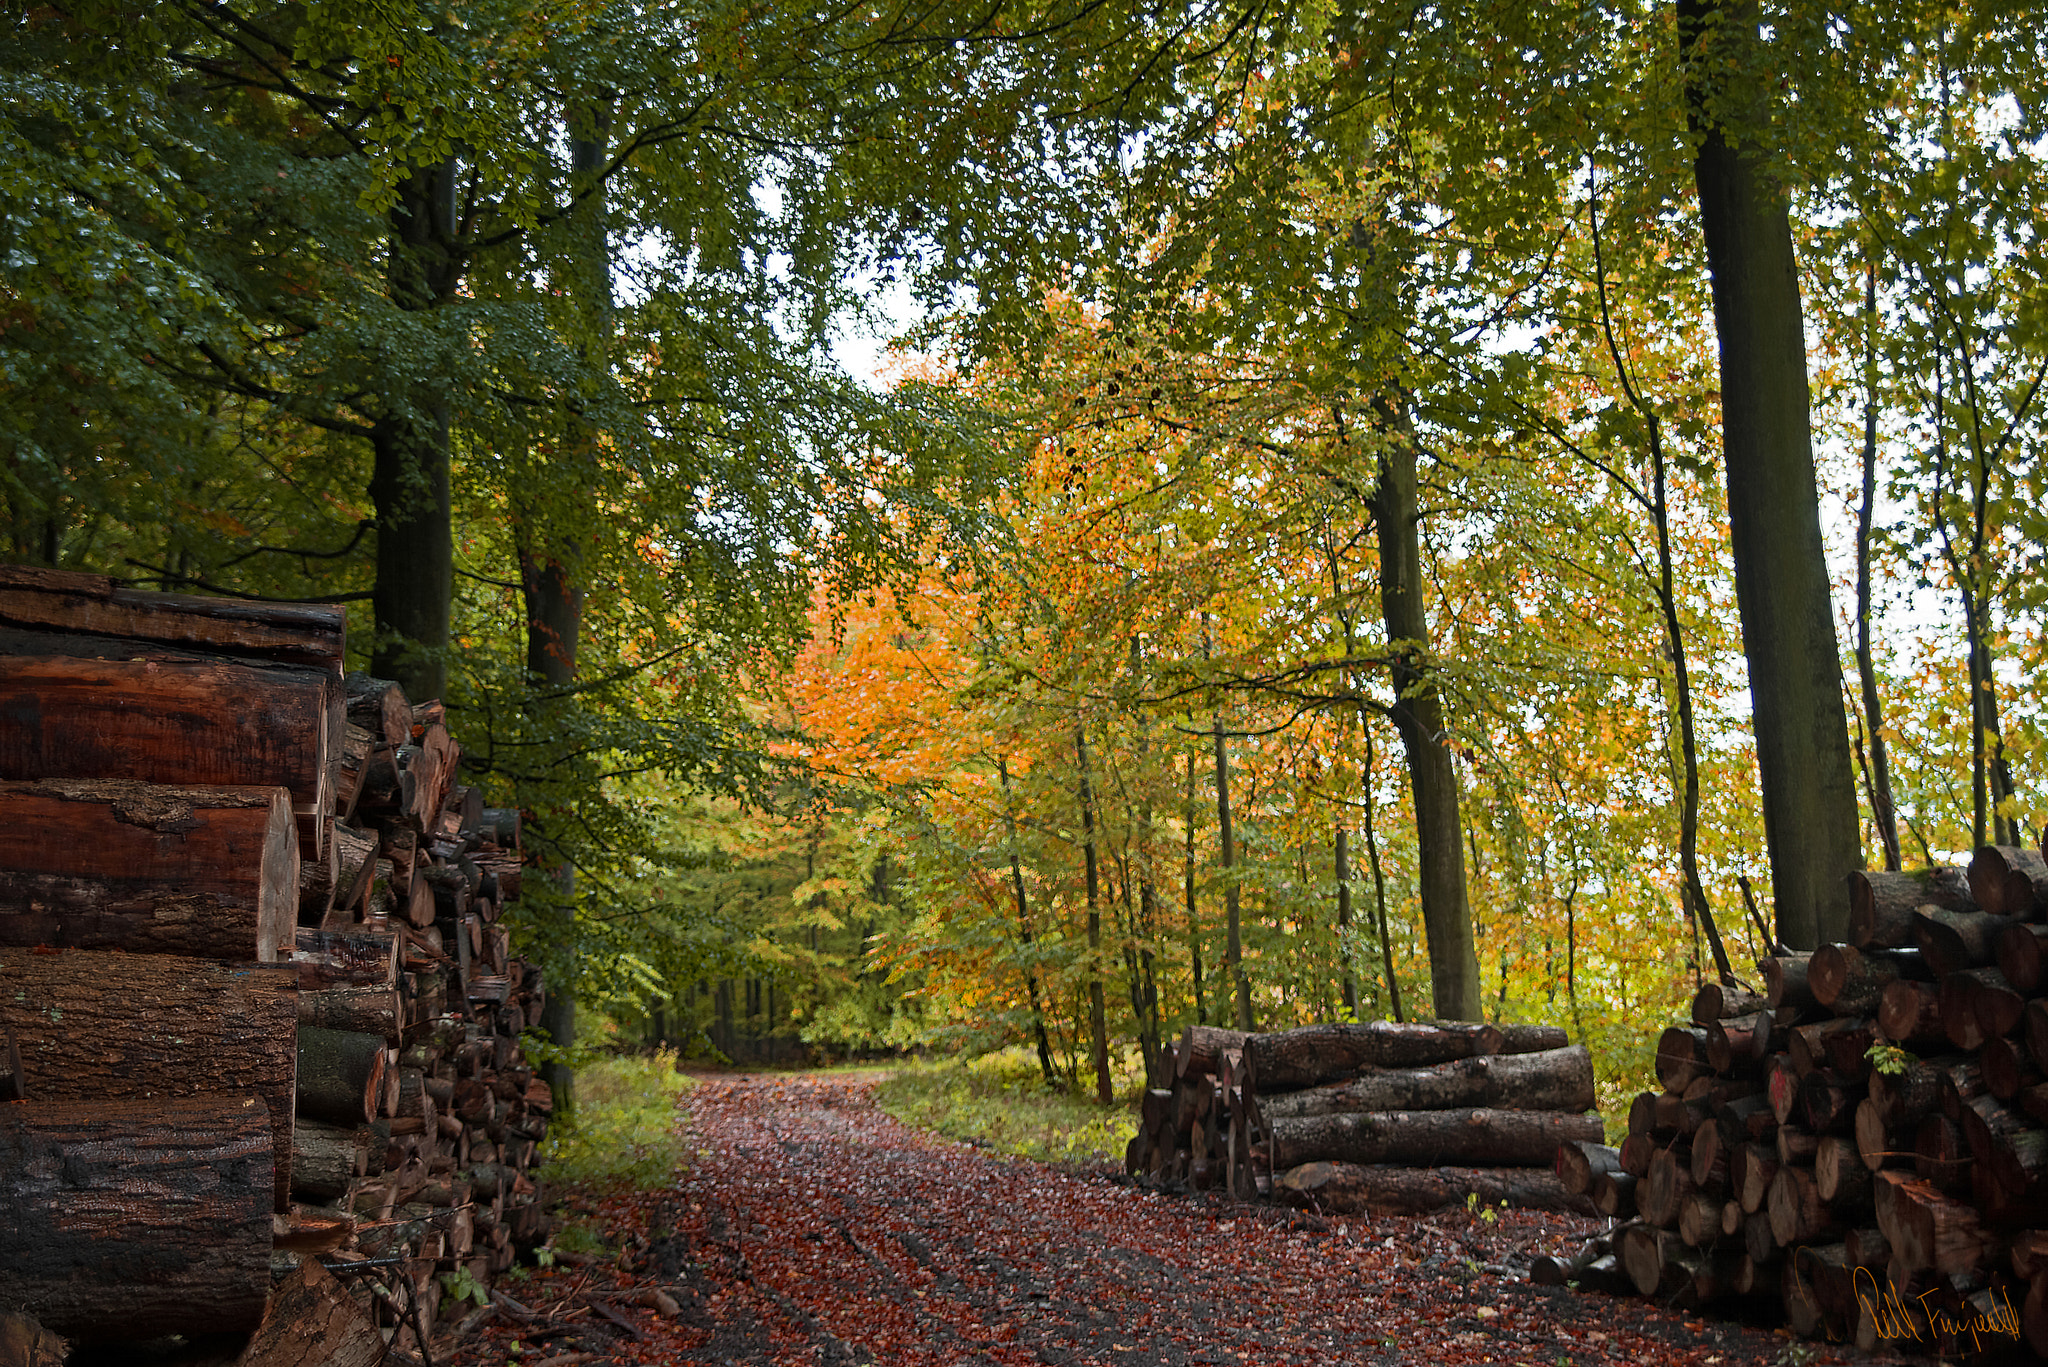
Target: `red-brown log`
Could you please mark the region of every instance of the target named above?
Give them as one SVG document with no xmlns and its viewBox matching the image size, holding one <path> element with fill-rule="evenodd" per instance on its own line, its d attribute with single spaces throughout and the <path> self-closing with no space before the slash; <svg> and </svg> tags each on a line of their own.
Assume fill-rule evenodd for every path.
<svg viewBox="0 0 2048 1367">
<path fill-rule="evenodd" d="M 1659 1116 L 1659 1092 L 1645 1091 L 1637 1094 L 1631 1102 L 1628 1115 L 1628 1132 L 1632 1135 L 1640 1135 L 1651 1138 L 1668 1138 L 1675 1130 L 1675 1120 L 1668 1125 Z"/>
<path fill-rule="evenodd" d="M 1997 942 L 2001 932 L 2015 922 L 2010 918 L 1979 912 L 1953 912 L 1930 906 L 1915 910 L 1913 921 L 1914 942 L 1933 977 L 1938 981 L 1963 970 L 1989 967 L 1995 963 Z"/>
<path fill-rule="evenodd" d="M 400 1035 L 400 1002 L 397 986 L 342 986 L 299 994 L 297 1017 L 300 1024 L 332 1030 L 371 1034 L 394 1041 Z"/>
<path fill-rule="evenodd" d="M 1376 1021 L 1362 1024 L 1316 1024 L 1276 1033 L 1251 1035 L 1244 1043 L 1244 1065 L 1252 1085 L 1265 1094 L 1288 1091 L 1336 1080 L 1366 1067 L 1418 1067 L 1500 1051 L 1503 1035 L 1497 1026 L 1461 1023 L 1407 1023 Z"/>
<path fill-rule="evenodd" d="M 1176 1076 L 1214 1076 L 1224 1050 L 1242 1048 L 1250 1032 L 1200 1025 L 1188 1025 L 1183 1032 L 1175 1063 Z"/>
<path fill-rule="evenodd" d="M 1920 1119 L 1914 1133 L 1914 1175 L 1944 1191 L 1957 1191 L 1968 1182 L 1970 1155 L 1959 1124 L 1945 1115 L 1933 1114 Z"/>
<path fill-rule="evenodd" d="M 1819 1196 L 1816 1178 L 1812 1168 L 1784 1163 L 1773 1178 L 1766 1201 L 1773 1237 L 1781 1248 L 1817 1239 L 1835 1228 L 1834 1218 L 1826 1202 Z"/>
<path fill-rule="evenodd" d="M 1745 988 L 1725 986 L 1719 982 L 1709 981 L 1701 985 L 1694 994 L 1691 1010 L 1692 1024 L 1705 1028 L 1724 1018 L 1751 1014 L 1767 1008 L 1768 1004 L 1764 996 Z"/>
<path fill-rule="evenodd" d="M 387 1344 L 378 1327 L 319 1260 L 308 1257 L 277 1289 L 260 1325 L 235 1367 L 378 1367 L 387 1360 Z"/>
<path fill-rule="evenodd" d="M 2000 1036 L 1987 1039 L 1978 1056 L 1980 1071 L 1987 1093 L 2002 1101 L 2012 1101 L 2021 1091 L 2042 1081 L 2023 1042 L 2015 1037 Z"/>
<path fill-rule="evenodd" d="M 1898 979 L 1881 992 L 1876 1018 L 1880 1028 L 1889 1041 L 1909 1049 L 1948 1048 L 1948 1036 L 1941 1017 L 1939 989 L 1929 984 Z"/>
<path fill-rule="evenodd" d="M 302 666 L 340 674 L 344 652 L 345 615 L 337 605 L 264 602 L 143 590 L 118 585 L 109 577 L 11 564 L 0 568 L 0 626 L 27 631 L 51 631 L 148 643 L 208 654 Z"/>
<path fill-rule="evenodd" d="M 331 811 L 330 702 L 339 710 L 340 679 L 302 668 L 257 666 L 174 656 L 100 659 L 41 652 L 38 637 L 26 642 L 0 634 L 0 706 L 12 723 L 0 730 L 0 780 L 127 778 L 167 786 L 282 786 L 289 791 L 304 855 L 317 858 L 324 852 L 325 820 Z"/>
<path fill-rule="evenodd" d="M 1984 845 L 1978 848 L 1971 859 L 1968 876 L 1972 896 L 1982 910 L 1992 915 L 2034 920 L 2040 907 L 2048 903 L 2048 863 L 2037 849 L 2021 846 Z"/>
<path fill-rule="evenodd" d="M 1835 1209 L 1861 1205 L 1868 1197 L 1871 1185 L 1871 1169 L 1863 1162 L 1853 1138 L 1838 1136 L 1824 1136 L 1817 1150 L 1814 1171 L 1816 1186 L 1820 1199 Z"/>
<path fill-rule="evenodd" d="M 1819 1136 L 1799 1125 L 1780 1125 L 1775 1136 L 1777 1152 L 1781 1165 L 1791 1164 L 1810 1165 L 1817 1153 Z"/>
<path fill-rule="evenodd" d="M 299 845 L 288 793 L 277 787 L 178 788 L 103 778 L 0 782 L 0 945 L 46 945 L 271 962 L 288 946 L 298 912 Z"/>
<path fill-rule="evenodd" d="M 1622 1172 L 1638 1179 L 1647 1177 L 1651 1163 L 1658 1148 L 1658 1142 L 1647 1134 L 1631 1134 L 1625 1138 L 1619 1149 Z"/>
<path fill-rule="evenodd" d="M 1774 1010 L 1788 1007 L 1803 1010 L 1817 1007 L 1818 1003 L 1811 990 L 1808 978 L 1809 954 L 1790 954 L 1759 959 L 1759 970 L 1766 984 L 1768 1005 Z"/>
<path fill-rule="evenodd" d="M 1776 1055 L 1771 1058 L 1768 1067 L 1766 1095 L 1773 1114 L 1780 1128 L 1793 1122 L 1798 1113 L 1799 1093 L 1801 1076 L 1789 1055 Z"/>
<path fill-rule="evenodd" d="M 1649 1174 L 1636 1191 L 1638 1209 L 1643 1219 L 1650 1224 L 1664 1228 L 1675 1227 L 1684 1202 L 1693 1194 L 1689 1150 L 1682 1146 L 1658 1151 L 1652 1160 Z"/>
<path fill-rule="evenodd" d="M 1732 1152 L 1742 1142 L 1733 1126 L 1717 1120 L 1701 1126 L 1691 1138 L 1690 1171 L 1694 1186 L 1702 1192 L 1718 1196 L 1728 1188 Z"/>
<path fill-rule="evenodd" d="M 1854 1134 L 1858 1154 L 1867 1168 L 1880 1168 L 1912 1157 L 1910 1145 L 1903 1143 L 1896 1132 L 1886 1121 L 1882 1108 L 1875 1097 L 1867 1097 L 1857 1106 L 1854 1123 Z"/>
<path fill-rule="evenodd" d="M 1924 1269 L 1948 1275 L 1976 1270 L 1984 1263 L 1993 1243 L 1985 1236 L 1973 1209 L 1948 1197 L 1930 1182 L 1887 1169 L 1874 1175 L 1874 1204 L 1878 1225 L 1892 1249 L 1892 1274 L 1906 1278 Z"/>
<path fill-rule="evenodd" d="M 1677 1223 L 1681 1241 L 1690 1248 L 1706 1248 L 1719 1240 L 1722 1202 L 1717 1198 L 1695 1191 L 1681 1203 Z"/>
<path fill-rule="evenodd" d="M 12 1030 L 26 1077 L 26 1095 L 37 1103 L 179 1097 L 207 1094 L 257 1094 L 265 1103 L 275 1132 L 275 1205 L 281 1211 L 288 1200 L 295 1066 L 293 1047 L 297 991 L 294 971 L 284 963 L 235 965 L 178 956 L 0 948 L 0 1035 Z"/>
<path fill-rule="evenodd" d="M 317 991 L 340 986 L 396 986 L 399 940 L 393 933 L 366 930 L 330 931 L 302 927 L 296 932 L 295 949 L 291 958 L 302 991 Z"/>
<path fill-rule="evenodd" d="M 1859 950 L 1847 944 L 1829 944 L 1815 951 L 1809 963 L 1808 980 L 1814 995 L 1821 1005 L 1843 1016 L 1864 1016 L 1874 1012 L 1884 987 L 1902 976 L 1899 965 L 1884 953 Z"/>
<path fill-rule="evenodd" d="M 1996 964 L 2013 988 L 2022 993 L 2031 993 L 2043 984 L 2044 960 L 2048 960 L 2048 923 L 2022 923 L 2004 927 L 1998 934 L 1994 946 Z"/>
<path fill-rule="evenodd" d="M 1731 1158 L 1731 1185 L 1744 1212 L 1753 1214 L 1763 1209 L 1771 1182 L 1780 1165 L 1775 1145 L 1752 1142 L 1742 1146 Z"/>
<path fill-rule="evenodd" d="M 1473 1166 L 1549 1166 L 1558 1144 L 1572 1139 L 1599 1140 L 1605 1129 L 1597 1115 L 1483 1109 L 1377 1112 L 1267 1121 L 1267 1164 L 1275 1171 L 1311 1162 L 1459 1164 Z"/>
<path fill-rule="evenodd" d="M 1585 1195 L 1590 1193 L 1595 1178 L 1602 1174 L 1620 1171 L 1619 1151 L 1596 1141 L 1569 1141 L 1559 1145 L 1552 1169 L 1567 1195 Z"/>
<path fill-rule="evenodd" d="M 1830 1069 L 1822 1069 L 1808 1074 L 1800 1083 L 1800 1106 L 1808 1127 L 1817 1135 L 1846 1133 L 1852 1130 L 1854 1110 L 1865 1094 L 1863 1086 Z"/>
<path fill-rule="evenodd" d="M 1589 1196 L 1566 1193 L 1553 1173 L 1535 1167 L 1415 1167 L 1403 1165 L 1362 1165 L 1338 1162 L 1312 1162 L 1281 1171 L 1274 1177 L 1274 1196 L 1283 1202 L 1335 1213 L 1372 1212 L 1411 1214 L 1472 1206 L 1496 1208 L 1504 1204 L 1519 1208 L 1594 1213 Z"/>
<path fill-rule="evenodd" d="M 1377 1071 L 1339 1082 L 1282 1094 L 1263 1094 L 1261 1108 L 1269 1121 L 1364 1111 L 1438 1110 L 1459 1107 L 1488 1107 L 1538 1111 L 1582 1112 L 1595 1105 L 1594 1076 L 1590 1052 L 1582 1045 L 1536 1053 L 1479 1056 L 1426 1067 Z"/>
<path fill-rule="evenodd" d="M 1594 1180 L 1590 1195 L 1597 1213 L 1609 1218 L 1628 1219 L 1636 1214 L 1635 1192 L 1640 1188 L 1641 1179 L 1624 1171 L 1599 1174 Z"/>
<path fill-rule="evenodd" d="M 207 1095 L 130 1100 L 39 1101 L 0 1108 L 0 1254 L 0 1304 L 33 1307 L 40 1321 L 73 1340 L 146 1339 L 168 1334 L 248 1330 L 260 1321 L 269 1287 L 273 1179 L 270 1117 L 259 1096 Z"/>
<path fill-rule="evenodd" d="M 1716 1073 L 1726 1076 L 1742 1072 L 1753 1073 L 1755 1065 L 1780 1045 L 1783 1033 L 1776 1025 L 1772 1013 L 1767 1010 L 1761 1010 L 1747 1015 L 1717 1020 L 1704 1027 L 1706 1062 Z"/>
<path fill-rule="evenodd" d="M 1997 968 L 1987 968 L 1972 972 L 1973 985 L 1970 991 L 1970 1002 L 1976 1016 L 1979 1030 L 1986 1043 L 2015 1032 L 2021 1024 L 2026 998 L 2014 989 Z"/>
<path fill-rule="evenodd" d="M 1975 1006 L 1975 996 L 1981 974 L 1997 975 L 1996 968 L 1956 970 L 1943 977 L 1940 986 L 1940 1011 L 1943 1027 L 1951 1046 L 1972 1053 L 1981 1047 L 1985 1037 Z"/>
<path fill-rule="evenodd" d="M 1930 904 L 1956 911 L 1977 910 L 1969 890 L 1967 871 L 1961 867 L 1938 866 L 1910 872 L 1856 871 L 1849 874 L 1850 906 L 1850 943 L 1861 949 L 1900 947 L 1911 943 L 1911 916 L 1918 907 Z"/>
</svg>

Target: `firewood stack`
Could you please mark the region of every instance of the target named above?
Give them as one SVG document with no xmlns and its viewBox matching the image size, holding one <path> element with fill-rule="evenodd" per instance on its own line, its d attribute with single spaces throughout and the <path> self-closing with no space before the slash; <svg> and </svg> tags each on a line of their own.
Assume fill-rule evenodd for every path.
<svg viewBox="0 0 2048 1367">
<path fill-rule="evenodd" d="M 400 1350 L 432 1336 L 438 1274 L 464 1268 L 481 1284 L 547 1233 L 530 1168 L 551 1107 L 549 1091 L 520 1057 L 519 1032 L 538 1023 L 544 998 L 537 970 L 512 958 L 500 911 L 520 890 L 519 818 L 455 781 L 459 755 L 438 702 L 410 705 L 395 685 L 343 673 L 340 610 L 129 591 L 98 577 L 0 566 L 0 1101 L 0 1177 L 0 1289 L 0 1311 L 24 1309 L 75 1342 L 255 1328 L 264 1315 L 275 1265 L 319 1254 L 385 1333 Z"/>
<path fill-rule="evenodd" d="M 1535 1270 L 1543 1280 L 1574 1279 L 1692 1307 L 1776 1304 L 1796 1334 L 1946 1354 L 1999 1346 L 2048 1352 L 2048 974 L 2048 863 L 2032 849 L 1987 845 L 1967 867 L 1851 874 L 1851 942 L 1759 961 L 1763 994 L 1708 984 L 1694 998 L 1691 1022 L 1663 1031 L 1655 1063 L 1662 1090 L 1637 1097 L 1621 1149 L 1560 1149 L 1559 1174 L 1622 1223 L 1602 1247 Z"/>
<path fill-rule="evenodd" d="M 1425 1210 L 1472 1200 L 1552 1208 L 1571 1205 L 1549 1167 L 1560 1142 L 1602 1137 L 1599 1116 L 1583 1114 L 1595 1104 L 1591 1056 L 1554 1027 L 1380 1022 L 1325 1024 L 1266 1034 L 1192 1025 L 1168 1051 L 1176 1084 L 1147 1092 L 1125 1162 L 1129 1171 L 1165 1186 L 1226 1190 L 1235 1198 L 1266 1196 L 1323 1210 Z"/>
</svg>

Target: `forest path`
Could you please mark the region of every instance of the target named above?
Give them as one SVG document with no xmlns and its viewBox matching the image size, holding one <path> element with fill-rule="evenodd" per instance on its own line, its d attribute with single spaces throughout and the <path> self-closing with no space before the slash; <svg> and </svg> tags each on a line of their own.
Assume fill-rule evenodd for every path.
<svg viewBox="0 0 2048 1367">
<path fill-rule="evenodd" d="M 599 1219 L 627 1247 L 619 1262 L 580 1270 L 582 1296 L 607 1285 L 614 1307 L 657 1285 L 681 1304 L 675 1318 L 633 1314 L 640 1340 L 604 1339 L 598 1318 L 567 1361 L 594 1363 L 880 1364 L 884 1367 L 1006 1367 L 1025 1364 L 1180 1367 L 1186 1364 L 1391 1364 L 1663 1365 L 1755 1367 L 1780 1361 L 1855 1361 L 1849 1354 L 1786 1355 L 1786 1337 L 1619 1300 L 1529 1284 L 1528 1259 L 1573 1247 L 1596 1223 L 1579 1217 L 1509 1210 L 1490 1222 L 1462 1210 L 1428 1217 L 1315 1217 L 1212 1198 L 1160 1196 L 1115 1178 L 993 1156 L 895 1123 L 874 1104 L 872 1075 L 707 1075 L 684 1098 L 696 1160 L 671 1191 L 600 1202 Z"/>
</svg>

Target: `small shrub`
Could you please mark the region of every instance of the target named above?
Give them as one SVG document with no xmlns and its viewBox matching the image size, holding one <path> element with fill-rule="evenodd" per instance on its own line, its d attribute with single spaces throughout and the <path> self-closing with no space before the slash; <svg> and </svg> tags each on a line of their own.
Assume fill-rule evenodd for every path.
<svg viewBox="0 0 2048 1367">
<path fill-rule="evenodd" d="M 575 1072 L 576 1107 L 573 1115 L 556 1120 L 542 1149 L 543 1174 L 550 1183 L 591 1189 L 619 1186 L 645 1190 L 669 1184 L 686 1157 L 676 1100 L 693 1084 L 675 1071 L 675 1053 L 664 1049 L 648 1055 L 604 1057 Z"/>
<path fill-rule="evenodd" d="M 1115 1061 L 1116 1103 L 1107 1110 L 1094 1102 L 1091 1095 L 1078 1096 L 1047 1085 L 1030 1050 L 1012 1047 L 973 1058 L 911 1063 L 897 1068 L 876 1088 L 878 1103 L 898 1121 L 1001 1152 L 1055 1162 L 1121 1164 L 1126 1144 L 1135 1127 L 1137 1098 L 1144 1082 L 1134 1054 Z"/>
</svg>

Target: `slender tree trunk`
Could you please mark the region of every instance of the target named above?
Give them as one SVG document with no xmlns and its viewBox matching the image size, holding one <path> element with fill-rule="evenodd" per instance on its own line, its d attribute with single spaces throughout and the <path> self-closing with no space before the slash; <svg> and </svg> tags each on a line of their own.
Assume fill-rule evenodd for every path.
<svg viewBox="0 0 2048 1367">
<path fill-rule="evenodd" d="M 1025 882 L 1022 876 L 1018 829 L 1006 759 L 999 757 L 997 762 L 1000 783 L 1003 791 L 1011 873 L 1021 947 L 1027 956 L 1025 973 L 1035 1046 L 1044 1079 L 1050 1085 L 1056 1077 L 1041 1001 L 1039 980 L 1035 964 L 1028 961 L 1034 942 L 1028 910 Z"/>
<path fill-rule="evenodd" d="M 1458 781 L 1448 744 L 1440 699 L 1427 660 L 1429 638 L 1419 540 L 1418 482 L 1415 450 L 1405 408 L 1384 405 L 1379 477 L 1370 505 L 1379 544 L 1382 609 L 1396 701 L 1392 712 L 1406 752 L 1417 827 L 1421 904 L 1431 970 L 1433 1012 L 1440 1019 L 1481 1021 L 1482 996 L 1474 933 L 1467 901 Z"/>
<path fill-rule="evenodd" d="M 1085 725 L 1077 725 L 1075 733 L 1084 837 L 1085 884 L 1087 908 L 1087 934 L 1090 957 L 1088 991 L 1092 1062 L 1095 1069 L 1097 1101 L 1107 1108 L 1114 1100 L 1108 1053 L 1105 992 L 1102 979 L 1099 874 L 1094 803 L 1090 777 Z"/>
<path fill-rule="evenodd" d="M 1750 679 L 1762 796 L 1779 938 L 1791 948 L 1812 948 L 1847 935 L 1844 878 L 1862 863 L 1830 589 L 1818 517 L 1800 296 L 1785 191 L 1766 168 L 1770 92 L 1756 56 L 1758 10 L 1754 0 L 1678 0 L 1677 13 L 1691 124 L 1699 140 L 1695 169 L 1717 323 L 1724 422 L 1723 434 L 1735 579 Z"/>
<path fill-rule="evenodd" d="M 1362 788 L 1364 802 L 1362 828 L 1374 884 L 1376 927 L 1381 946 L 1391 1019 L 1400 1022 L 1405 1020 L 1388 922 L 1386 883 L 1375 827 L 1375 748 L 1371 720 L 1362 718 L 1365 747 L 1364 778 Z"/>
<path fill-rule="evenodd" d="M 1220 714 L 1213 720 L 1213 742 L 1220 838 L 1220 853 L 1224 882 L 1226 921 L 1225 974 L 1233 995 L 1237 1028 L 1248 1031 L 1255 1030 L 1247 975 L 1243 966 L 1239 892 L 1235 876 L 1234 831 L 1230 799 L 1228 759 L 1224 729 Z"/>
<path fill-rule="evenodd" d="M 1186 753 L 1186 778 L 1183 809 L 1185 838 L 1184 855 L 1184 898 L 1191 963 L 1195 1021 L 1199 1024 L 1208 1024 L 1204 992 L 1203 963 L 1200 928 L 1197 909 L 1195 813 L 1195 757 L 1192 749 Z"/>
<path fill-rule="evenodd" d="M 1883 713 L 1874 664 L 1872 637 L 1871 543 L 1878 453 L 1876 343 L 1877 309 L 1874 265 L 1866 265 L 1866 387 L 1861 498 L 1858 517 L 1857 552 L 1857 663 L 1869 758 L 1867 784 L 1872 816 L 1888 871 L 1899 871 L 1903 864 L 1884 731 Z"/>
<path fill-rule="evenodd" d="M 1343 1004 L 1348 1018 L 1356 1020 L 1358 1012 L 1358 984 L 1352 961 L 1351 950 L 1352 901 L 1350 881 L 1349 834 L 1346 824 L 1340 820 L 1336 825 L 1334 855 L 1337 886 L 1337 919 L 1340 977 Z"/>
</svg>

